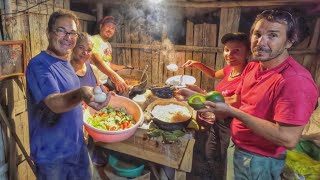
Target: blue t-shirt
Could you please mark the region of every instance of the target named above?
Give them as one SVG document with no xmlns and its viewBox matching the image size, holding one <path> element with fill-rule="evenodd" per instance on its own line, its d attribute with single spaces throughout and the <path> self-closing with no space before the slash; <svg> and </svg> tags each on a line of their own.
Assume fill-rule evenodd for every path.
<svg viewBox="0 0 320 180">
<path fill-rule="evenodd" d="M 84 142 L 84 138 L 82 129 L 83 125 L 83 118 L 82 109 L 80 104 L 69 111 L 64 113 L 56 114 L 49 110 L 43 101 L 47 96 L 56 93 L 62 93 L 79 88 L 80 86 L 79 80 L 75 73 L 73 68 L 69 62 L 51 56 L 44 51 L 30 60 L 26 72 L 28 107 L 29 129 L 31 155 L 36 163 L 45 163 L 50 162 L 67 157 L 73 154 L 78 153 Z"/>
<path fill-rule="evenodd" d="M 85 62 L 86 68 L 86 72 L 84 76 L 79 76 L 78 74 L 78 77 L 80 81 L 80 86 L 90 86 L 95 87 L 97 85 L 97 81 L 93 71 L 90 65 L 90 62 L 88 61 Z"/>
</svg>

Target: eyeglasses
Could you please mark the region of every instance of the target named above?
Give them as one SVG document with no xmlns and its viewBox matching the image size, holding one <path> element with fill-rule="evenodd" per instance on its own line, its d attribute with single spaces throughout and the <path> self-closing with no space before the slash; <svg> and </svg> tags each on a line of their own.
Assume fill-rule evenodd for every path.
<svg viewBox="0 0 320 180">
<path fill-rule="evenodd" d="M 283 20 L 287 22 L 288 23 L 295 23 L 295 21 L 292 14 L 290 12 L 282 10 L 266 10 L 264 11 L 258 15 L 258 16 L 262 17 L 261 16 L 266 18 L 270 20 Z"/>
<path fill-rule="evenodd" d="M 57 36 L 62 37 L 66 37 L 64 36 L 69 35 L 70 38 L 74 38 L 78 37 L 78 33 L 76 32 L 67 32 L 66 30 L 59 28 L 57 28 L 57 29 L 53 31 Z"/>
</svg>

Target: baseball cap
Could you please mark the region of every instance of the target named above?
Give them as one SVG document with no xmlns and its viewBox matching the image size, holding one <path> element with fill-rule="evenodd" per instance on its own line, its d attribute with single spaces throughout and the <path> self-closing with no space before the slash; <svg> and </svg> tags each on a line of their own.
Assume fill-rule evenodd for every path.
<svg viewBox="0 0 320 180">
<path fill-rule="evenodd" d="M 115 18 L 112 16 L 106 16 L 103 18 L 102 19 L 100 22 L 101 26 L 103 24 L 110 23 L 114 23 L 112 24 L 116 25 Z"/>
<path fill-rule="evenodd" d="M 224 44 L 229 41 L 235 40 L 238 41 L 249 42 L 249 38 L 248 37 L 245 33 L 240 32 L 236 32 L 234 33 L 228 33 L 224 35 L 223 36 L 221 39 L 221 43 Z"/>
</svg>

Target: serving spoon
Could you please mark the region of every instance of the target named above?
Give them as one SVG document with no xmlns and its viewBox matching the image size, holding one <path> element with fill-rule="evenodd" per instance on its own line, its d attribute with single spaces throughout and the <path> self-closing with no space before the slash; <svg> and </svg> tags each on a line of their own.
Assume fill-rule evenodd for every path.
<svg viewBox="0 0 320 180">
<path fill-rule="evenodd" d="M 147 68 L 148 70 L 148 65 L 145 65 L 145 67 L 143 71 L 140 79 L 139 82 L 141 82 L 145 73 L 146 73 Z"/>
</svg>

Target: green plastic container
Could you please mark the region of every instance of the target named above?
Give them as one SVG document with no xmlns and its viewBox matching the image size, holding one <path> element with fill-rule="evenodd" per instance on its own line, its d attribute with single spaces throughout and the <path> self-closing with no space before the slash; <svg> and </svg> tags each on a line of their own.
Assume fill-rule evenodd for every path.
<svg viewBox="0 0 320 180">
<path fill-rule="evenodd" d="M 134 178 L 140 176 L 141 176 L 142 173 L 144 169 L 144 165 L 142 163 L 142 165 L 134 163 L 130 163 L 120 160 L 116 157 L 110 154 L 109 153 L 109 157 L 108 162 L 109 164 L 113 169 L 117 175 L 123 177 Z"/>
</svg>

